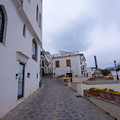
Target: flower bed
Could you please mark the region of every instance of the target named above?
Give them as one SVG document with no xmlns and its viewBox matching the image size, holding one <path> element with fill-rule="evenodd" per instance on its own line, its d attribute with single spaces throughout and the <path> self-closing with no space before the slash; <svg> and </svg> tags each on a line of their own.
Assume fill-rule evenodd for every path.
<svg viewBox="0 0 120 120">
<path fill-rule="evenodd" d="M 115 102 L 120 104 L 120 91 L 115 91 L 114 89 L 107 89 L 107 88 L 100 89 L 100 88 L 94 88 L 94 87 L 92 87 L 89 90 L 86 89 L 82 91 L 84 91 L 84 94 L 85 96 L 88 96 L 88 93 L 89 93 L 89 96 L 92 95 L 97 97 L 100 97 L 109 100 L 109 101 L 115 101 Z M 89 91 L 89 92 L 88 91 Z M 88 92 L 88 93 L 87 93 Z"/>
<path fill-rule="evenodd" d="M 95 80 L 95 78 L 93 77 L 91 77 L 90 80 Z"/>
<path fill-rule="evenodd" d="M 86 90 L 82 90 L 84 91 L 84 95 L 88 97 L 90 97 L 90 93 L 89 89 L 84 89 Z"/>
<path fill-rule="evenodd" d="M 58 78 L 63 77 L 65 77 L 65 74 L 61 74 L 63 75 L 59 75 Z"/>
<path fill-rule="evenodd" d="M 106 99 L 106 95 L 105 91 L 100 91 L 100 97 Z"/>
<path fill-rule="evenodd" d="M 99 88 L 90 88 L 89 91 L 90 89 L 90 94 L 97 97 L 100 96 L 99 92 Z"/>
<path fill-rule="evenodd" d="M 109 76 L 108 79 L 113 79 L 111 80 L 115 79 L 111 76 Z"/>
<path fill-rule="evenodd" d="M 103 78 L 103 75 L 99 75 L 98 78 Z"/>
<path fill-rule="evenodd" d="M 120 104 L 120 91 L 115 91 L 114 96 L 114 100 L 115 102 Z"/>
</svg>

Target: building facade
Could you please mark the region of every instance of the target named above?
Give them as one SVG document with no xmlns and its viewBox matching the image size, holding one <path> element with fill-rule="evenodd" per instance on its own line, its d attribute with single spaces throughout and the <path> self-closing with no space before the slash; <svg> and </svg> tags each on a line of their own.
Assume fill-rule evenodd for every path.
<svg viewBox="0 0 120 120">
<path fill-rule="evenodd" d="M 87 76 L 86 67 L 86 60 L 83 54 L 79 54 L 79 52 L 68 52 L 60 51 L 60 53 L 58 54 L 54 54 L 53 57 L 53 77 L 56 77 L 63 74 L 66 76 L 66 75 L 71 77 L 72 75 L 72 77 L 79 76 L 77 77 L 83 76 Z"/>
<path fill-rule="evenodd" d="M 39 88 L 40 76 L 40 50 L 42 46 L 42 1 L 40 0 L 0 0 L 0 97 L 0 118 L 21 102 L 32 93 Z"/>
<path fill-rule="evenodd" d="M 53 72 L 53 68 L 52 59 L 52 55 L 48 52 L 50 51 L 46 51 L 46 57 L 48 64 L 45 65 L 45 73 L 48 74 L 52 74 Z"/>
<path fill-rule="evenodd" d="M 41 76 L 48 75 L 52 74 L 53 72 L 52 73 L 53 68 L 52 61 L 52 57 L 50 53 L 48 52 L 50 51 L 44 51 L 46 50 L 42 49 L 41 54 L 41 60 L 40 64 L 41 62 L 40 66 L 41 72 Z"/>
</svg>

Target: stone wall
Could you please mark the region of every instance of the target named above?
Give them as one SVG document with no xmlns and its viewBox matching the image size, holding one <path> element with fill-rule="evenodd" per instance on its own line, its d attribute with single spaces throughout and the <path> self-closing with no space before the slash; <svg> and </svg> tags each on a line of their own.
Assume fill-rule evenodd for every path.
<svg viewBox="0 0 120 120">
<path fill-rule="evenodd" d="M 120 120 L 120 104 L 116 103 L 112 101 L 112 102 L 101 98 L 93 97 L 95 96 L 90 96 L 90 99 L 89 100 L 95 104 L 97 106 L 102 109 L 108 114 L 109 114 L 115 118 L 118 118 L 116 119 Z"/>
</svg>

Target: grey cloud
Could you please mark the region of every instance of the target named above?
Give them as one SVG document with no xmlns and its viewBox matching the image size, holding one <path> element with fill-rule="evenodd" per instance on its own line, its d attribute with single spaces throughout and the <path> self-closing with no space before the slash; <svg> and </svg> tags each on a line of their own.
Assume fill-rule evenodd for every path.
<svg viewBox="0 0 120 120">
<path fill-rule="evenodd" d="M 90 17 L 87 17 L 83 20 L 81 22 L 81 17 L 79 17 L 79 18 L 71 22 L 67 22 L 69 23 L 65 25 L 67 26 L 63 26 L 64 29 L 59 30 L 61 31 L 56 31 L 56 34 L 55 32 L 53 36 L 52 34 L 52 38 L 54 43 L 54 48 L 60 51 L 60 50 L 67 51 L 83 51 L 87 49 L 88 49 L 88 46 L 89 48 L 91 42 L 89 40 L 89 36 L 91 32 L 92 29 L 94 28 L 95 24 L 94 25 L 95 21 Z"/>
</svg>

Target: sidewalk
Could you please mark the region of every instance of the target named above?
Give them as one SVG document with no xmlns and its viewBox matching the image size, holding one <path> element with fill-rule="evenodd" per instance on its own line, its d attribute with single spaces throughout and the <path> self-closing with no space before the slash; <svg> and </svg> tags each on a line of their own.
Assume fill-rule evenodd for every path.
<svg viewBox="0 0 120 120">
<path fill-rule="evenodd" d="M 114 120 L 114 118 L 113 118 L 105 113 L 105 112 L 94 105 L 83 97 L 76 97 L 77 93 L 67 86 L 65 86 L 60 82 L 58 80 L 54 79 L 49 76 L 46 76 L 42 81 L 42 87 L 35 92 L 11 111 L 5 116 L 0 120 Z"/>
</svg>

